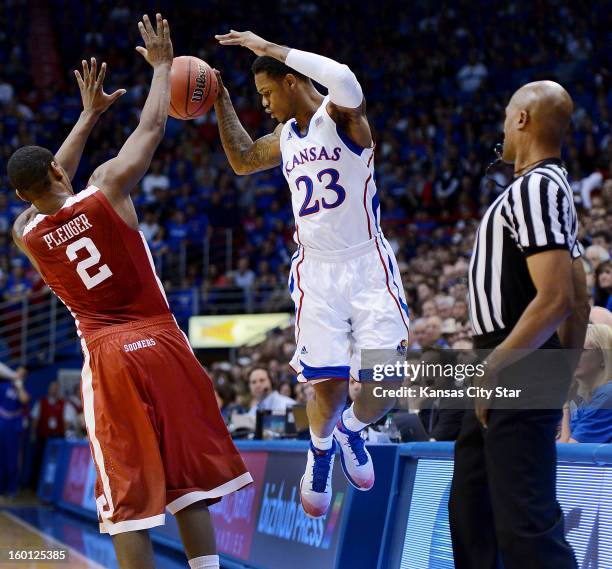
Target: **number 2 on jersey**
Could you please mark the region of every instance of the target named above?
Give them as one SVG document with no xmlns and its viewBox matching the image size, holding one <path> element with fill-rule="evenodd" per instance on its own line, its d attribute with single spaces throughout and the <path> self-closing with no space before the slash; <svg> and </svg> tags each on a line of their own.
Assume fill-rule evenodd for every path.
<svg viewBox="0 0 612 569">
<path fill-rule="evenodd" d="M 328 182 L 323 189 L 331 190 L 337 194 L 336 200 L 330 203 L 326 201 L 324 197 L 320 199 L 324 209 L 332 209 L 337 207 L 342 204 L 346 197 L 346 192 L 342 185 L 338 185 L 339 173 L 336 169 L 329 168 L 321 171 L 316 175 L 319 182 L 324 183 L 323 178 L 329 176 Z M 303 184 L 306 191 L 306 195 L 299 213 L 300 217 L 302 217 L 316 213 L 320 211 L 320 206 L 319 199 L 315 200 L 313 205 L 309 205 L 312 199 L 314 188 L 314 184 L 311 178 L 307 176 L 301 176 L 294 181 L 299 191 L 301 183 Z"/>
<path fill-rule="evenodd" d="M 90 290 L 108 278 L 113 274 L 110 269 L 106 264 L 100 266 L 95 274 L 91 275 L 86 271 L 99 263 L 101 258 L 101 254 L 91 239 L 87 237 L 83 237 L 69 245 L 66 249 L 66 253 L 70 261 L 76 260 L 78 251 L 85 248 L 90 255 L 78 262 L 76 271 L 88 290 Z"/>
</svg>

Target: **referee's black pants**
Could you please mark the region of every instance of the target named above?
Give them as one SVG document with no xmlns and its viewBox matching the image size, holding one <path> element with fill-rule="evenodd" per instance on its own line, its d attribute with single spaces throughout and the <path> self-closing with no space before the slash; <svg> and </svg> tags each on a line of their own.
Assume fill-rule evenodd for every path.
<svg viewBox="0 0 612 569">
<path fill-rule="evenodd" d="M 556 430 L 561 418 L 561 412 L 554 410 L 514 410 L 492 409 L 489 414 L 488 429 L 482 429 L 473 410 L 467 411 L 455 448 L 454 472 L 449 504 L 449 516 L 455 565 L 456 569 L 575 569 L 577 565 L 572 549 L 565 539 L 563 514 L 556 499 Z"/>
</svg>

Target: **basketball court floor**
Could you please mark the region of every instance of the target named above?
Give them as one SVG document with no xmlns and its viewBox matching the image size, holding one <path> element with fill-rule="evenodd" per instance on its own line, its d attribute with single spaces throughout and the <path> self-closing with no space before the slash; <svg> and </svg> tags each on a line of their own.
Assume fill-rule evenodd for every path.
<svg viewBox="0 0 612 569">
<path fill-rule="evenodd" d="M 36 505 L 18 506 L 0 508 L 0 569 L 119 569 L 115 556 L 110 536 L 99 534 L 98 529 L 93 523 L 81 520 L 77 517 L 63 513 L 51 507 Z M 29 557 L 35 556 L 37 551 L 60 550 L 66 550 L 66 559 L 59 561 L 44 561 L 10 560 L 11 552 L 30 552 Z M 156 569 L 185 569 L 188 563 L 174 552 L 161 550 L 156 545 Z"/>
</svg>

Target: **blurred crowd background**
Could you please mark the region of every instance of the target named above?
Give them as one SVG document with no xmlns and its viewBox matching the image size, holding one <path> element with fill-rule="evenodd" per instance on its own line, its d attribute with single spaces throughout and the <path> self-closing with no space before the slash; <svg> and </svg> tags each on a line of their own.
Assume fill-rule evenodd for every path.
<svg viewBox="0 0 612 569">
<path fill-rule="evenodd" d="M 108 62 L 107 91 L 126 87 L 127 93 L 101 118 L 90 139 L 73 186 L 84 189 L 89 175 L 98 164 L 114 156 L 137 123 L 152 73 L 134 50 L 139 41 L 136 23 L 141 14 L 159 9 L 170 22 L 176 55 L 194 54 L 219 69 L 243 123 L 254 138 L 272 131 L 276 124 L 264 115 L 249 69 L 254 56 L 246 49 L 218 47 L 213 35 L 233 29 L 250 29 L 272 41 L 318 52 L 350 65 L 363 86 L 376 142 L 376 180 L 380 197 L 383 229 L 397 256 L 411 314 L 411 348 L 471 347 L 465 280 L 475 232 L 481 214 L 513 176 L 511 168 L 496 166 L 486 177 L 485 168 L 494 158 L 493 145 L 501 140 L 505 105 L 516 88 L 532 79 L 557 79 L 574 98 L 575 110 L 563 157 L 574 189 L 592 304 L 612 310 L 612 139 L 610 126 L 612 107 L 612 2 L 579 2 L 567 0 L 511 1 L 484 0 L 360 2 L 358 11 L 352 2 L 274 0 L 258 3 L 215 1 L 104 2 L 3 0 L 0 5 L 0 301 L 2 324 L 19 325 L 23 297 L 38 299 L 48 293 L 26 259 L 12 244 L 10 224 L 24 206 L 7 185 L 6 160 L 17 147 L 33 143 L 56 150 L 79 115 L 81 103 L 72 72 L 85 56 Z M 226 162 L 213 113 L 194 121 L 168 120 L 166 136 L 146 177 L 132 195 L 177 320 L 184 328 L 192 314 L 292 311 L 286 284 L 289 260 L 295 249 L 290 195 L 280 169 L 245 177 L 235 176 Z M 294 383 L 295 376 L 287 365 L 294 348 L 292 329 L 274 331 L 262 346 L 240 349 L 232 361 L 221 359 L 209 366 L 224 412 L 253 409 L 271 390 L 303 403 L 311 391 Z M 0 360 L 11 360 L 19 348 L 0 336 Z"/>
</svg>

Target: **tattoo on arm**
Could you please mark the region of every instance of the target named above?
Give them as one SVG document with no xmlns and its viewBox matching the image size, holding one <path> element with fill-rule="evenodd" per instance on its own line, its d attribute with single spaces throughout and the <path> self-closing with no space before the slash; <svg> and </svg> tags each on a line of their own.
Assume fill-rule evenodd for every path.
<svg viewBox="0 0 612 569">
<path fill-rule="evenodd" d="M 221 96 L 215 105 L 219 130 L 223 147 L 231 166 L 237 174 L 247 174 L 272 168 L 280 164 L 280 133 L 282 125 L 278 126 L 273 133 L 260 138 L 254 142 L 242 125 L 228 96 Z"/>
</svg>

